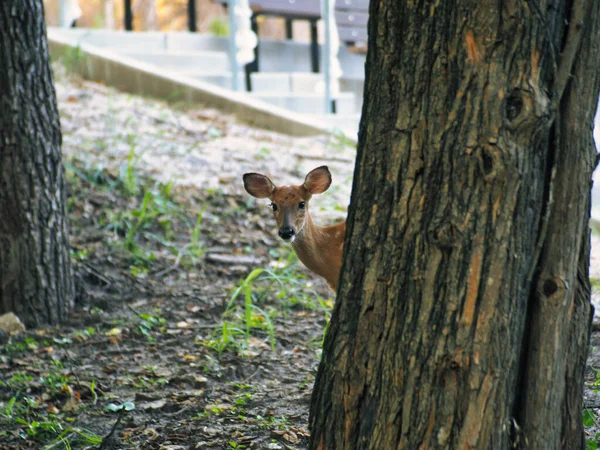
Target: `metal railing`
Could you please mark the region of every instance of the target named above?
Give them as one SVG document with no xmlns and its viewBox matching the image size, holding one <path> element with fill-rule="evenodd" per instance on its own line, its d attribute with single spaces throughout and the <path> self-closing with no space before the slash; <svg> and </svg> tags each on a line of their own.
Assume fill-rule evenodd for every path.
<svg viewBox="0 0 600 450">
<path fill-rule="evenodd" d="M 334 112 L 335 99 L 332 90 L 331 61 L 332 45 L 331 41 L 332 23 L 332 0 L 321 0 L 322 19 L 324 23 L 325 35 L 321 58 L 323 70 L 324 84 L 324 92 L 325 110 L 328 114 Z M 236 21 L 235 10 L 239 0 L 228 0 L 229 20 L 229 28 L 230 28 L 228 49 L 232 78 L 232 87 L 234 91 L 239 91 L 239 71 L 240 67 L 237 57 L 238 47 L 236 41 L 237 24 Z M 124 29 L 128 31 L 133 31 L 133 21 L 132 0 L 124 0 Z M 188 27 L 189 31 L 193 32 L 197 31 L 196 20 L 196 0 L 188 0 L 188 6 L 187 10 L 188 18 Z M 67 4 L 68 0 L 60 0 L 59 5 L 59 22 L 61 27 L 69 27 L 71 24 L 66 23 L 70 20 L 67 16 Z M 291 28 L 287 22 L 286 25 L 287 35 L 291 34 Z"/>
</svg>

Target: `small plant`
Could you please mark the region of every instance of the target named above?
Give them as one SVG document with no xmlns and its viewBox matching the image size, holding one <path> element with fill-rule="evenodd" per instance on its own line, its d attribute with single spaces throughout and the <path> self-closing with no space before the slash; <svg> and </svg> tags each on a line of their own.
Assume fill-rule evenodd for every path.
<svg viewBox="0 0 600 450">
<path fill-rule="evenodd" d="M 209 32 L 215 36 L 229 36 L 229 24 L 219 17 L 216 17 L 210 22 L 209 27 Z"/>
<path fill-rule="evenodd" d="M 204 246 L 200 243 L 200 235 L 201 227 L 205 206 L 203 206 L 197 216 L 196 223 L 192 231 L 191 241 L 191 245 L 189 251 L 193 262 L 195 265 L 195 259 L 200 258 L 203 254 L 205 250 Z"/>
<path fill-rule="evenodd" d="M 62 62 L 64 66 L 67 73 L 70 74 L 74 73 L 81 64 L 85 59 L 85 55 L 82 50 L 79 44 L 73 47 L 67 46 L 65 50 L 62 58 Z"/>
<path fill-rule="evenodd" d="M 135 404 L 132 402 L 125 402 L 119 405 L 118 405 L 114 403 L 111 403 L 105 406 L 105 410 L 110 412 L 117 413 L 129 412 L 135 409 Z"/>
<path fill-rule="evenodd" d="M 598 429 L 598 424 L 597 419 L 592 409 L 584 409 L 582 418 L 584 427 L 587 428 L 594 428 Z M 600 432 L 596 432 L 593 438 L 586 438 L 586 450 L 598 450 L 598 444 L 600 441 Z"/>
<path fill-rule="evenodd" d="M 139 186 L 138 165 L 142 155 L 140 154 L 136 154 L 136 140 L 135 135 L 128 134 L 127 140 L 130 147 L 127 156 L 126 163 L 121 168 L 121 173 L 120 177 L 125 193 L 131 195 L 136 195 L 139 190 Z"/>
<path fill-rule="evenodd" d="M 281 259 L 275 263 L 273 269 L 261 268 L 254 269 L 235 289 L 222 316 L 221 328 L 216 331 L 213 338 L 205 341 L 204 344 L 220 352 L 231 348 L 241 351 L 247 350 L 253 329 L 267 332 L 272 350 L 275 350 L 275 330 L 272 317 L 278 314 L 278 310 L 271 307 L 269 310 L 258 306 L 270 299 L 278 300 L 279 304 L 289 308 L 298 304 L 307 305 L 312 309 L 316 303 L 307 293 L 306 281 L 296 272 L 297 260 L 294 253 L 290 252 L 287 258 Z M 317 303 L 325 304 L 319 296 L 312 290 L 308 289 L 317 299 Z M 237 302 L 238 298 L 243 298 L 243 309 Z M 243 342 L 239 341 L 239 337 L 243 337 Z"/>
<path fill-rule="evenodd" d="M 153 340 L 155 338 L 151 335 L 151 331 L 162 326 L 167 321 L 161 317 L 143 313 L 137 313 L 141 320 L 138 325 L 138 329 L 140 333 L 147 337 L 149 340 Z"/>
<path fill-rule="evenodd" d="M 335 128 L 329 136 L 327 144 L 327 148 L 332 151 L 338 153 L 342 152 L 347 149 L 356 147 L 353 141 L 347 137 L 345 133 L 341 129 Z"/>
</svg>

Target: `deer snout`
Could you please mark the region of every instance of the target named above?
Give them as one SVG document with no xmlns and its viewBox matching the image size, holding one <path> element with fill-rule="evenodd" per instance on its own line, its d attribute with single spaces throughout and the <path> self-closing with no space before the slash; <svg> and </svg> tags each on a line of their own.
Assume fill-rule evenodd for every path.
<svg viewBox="0 0 600 450">
<path fill-rule="evenodd" d="M 280 228 L 278 233 L 281 238 L 287 241 L 288 240 L 292 239 L 295 235 L 295 231 L 292 227 L 288 226 L 284 226 Z"/>
</svg>

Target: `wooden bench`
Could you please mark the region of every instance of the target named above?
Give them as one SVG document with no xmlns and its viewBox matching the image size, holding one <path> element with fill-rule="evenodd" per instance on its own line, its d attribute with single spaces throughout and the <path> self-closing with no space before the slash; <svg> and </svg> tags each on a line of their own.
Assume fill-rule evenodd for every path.
<svg viewBox="0 0 600 450">
<path fill-rule="evenodd" d="M 336 0 L 335 7 L 335 18 L 338 29 L 340 40 L 348 45 L 354 45 L 359 42 L 363 43 L 367 43 L 367 28 L 368 18 L 369 0 Z"/>
<path fill-rule="evenodd" d="M 251 28 L 258 37 L 258 20 L 259 15 L 283 17 L 286 21 L 286 35 L 287 39 L 292 39 L 292 21 L 297 20 L 309 20 L 311 38 L 310 50 L 311 66 L 312 72 L 316 73 L 320 72 L 319 50 L 317 30 L 317 23 L 321 18 L 321 0 L 250 0 L 249 3 L 253 13 L 251 19 Z M 335 18 L 338 28 L 340 40 L 348 45 L 367 41 L 367 28 L 369 0 L 330 0 L 335 2 Z M 258 44 L 254 51 L 255 55 L 255 60 L 245 66 L 247 91 L 251 91 L 251 84 L 250 73 L 259 71 L 259 58 L 260 50 Z M 214 0 L 218 3 L 228 6 L 228 0 Z"/>
</svg>

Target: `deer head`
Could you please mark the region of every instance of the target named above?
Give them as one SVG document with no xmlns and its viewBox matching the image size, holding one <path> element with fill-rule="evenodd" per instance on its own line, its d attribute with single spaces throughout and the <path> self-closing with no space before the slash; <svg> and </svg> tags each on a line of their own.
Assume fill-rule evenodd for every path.
<svg viewBox="0 0 600 450">
<path fill-rule="evenodd" d="M 277 222 L 279 236 L 285 241 L 292 242 L 302 231 L 307 222 L 309 201 L 313 195 L 325 192 L 331 184 L 332 180 L 331 175 L 327 166 L 321 166 L 309 172 L 306 176 L 303 184 L 296 186 L 286 186 L 276 187 L 267 176 L 256 173 L 247 173 L 243 175 L 244 186 L 247 192 L 255 198 L 270 198 L 274 216 Z"/>
</svg>

